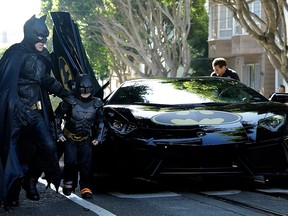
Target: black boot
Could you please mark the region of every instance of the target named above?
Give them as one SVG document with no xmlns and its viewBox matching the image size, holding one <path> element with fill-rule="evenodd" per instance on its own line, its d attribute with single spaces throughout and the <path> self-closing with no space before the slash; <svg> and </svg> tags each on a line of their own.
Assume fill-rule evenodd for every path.
<svg viewBox="0 0 288 216">
<path fill-rule="evenodd" d="M 63 185 L 63 194 L 67 196 L 70 196 L 73 191 L 73 183 L 74 182 L 70 181 L 65 182 L 64 180 Z"/>
<path fill-rule="evenodd" d="M 31 178 L 25 178 L 23 183 L 22 186 L 23 188 L 26 192 L 26 197 L 31 200 L 36 201 L 37 201 L 41 198 L 40 197 L 39 193 L 36 187 L 36 185 L 38 181 L 37 179 L 33 178 L 29 177 Z"/>
</svg>

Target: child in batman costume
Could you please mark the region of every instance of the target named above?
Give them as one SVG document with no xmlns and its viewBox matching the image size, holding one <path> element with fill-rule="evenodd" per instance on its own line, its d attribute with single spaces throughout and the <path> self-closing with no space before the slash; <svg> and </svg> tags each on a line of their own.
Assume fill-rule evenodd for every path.
<svg viewBox="0 0 288 216">
<path fill-rule="evenodd" d="M 34 15 L 24 24 L 24 38 L 21 43 L 17 43 L 8 48 L 4 54 L 0 62 L 0 105 L 1 109 L 0 116 L 0 200 L 6 206 L 19 206 L 19 195 L 21 184 L 26 193 L 27 198 L 35 201 L 40 199 L 36 186 L 38 179 L 44 170 L 47 183 L 53 183 L 57 189 L 60 184 L 60 169 L 57 154 L 56 144 L 52 136 L 51 123 L 53 120 L 53 112 L 49 98 L 48 92 L 61 98 L 68 103 L 75 103 L 74 97 L 54 78 L 50 76 L 51 68 L 51 62 L 49 52 L 44 46 L 47 40 L 49 33 L 48 29 L 45 23 L 46 15 L 38 19 Z"/>
<path fill-rule="evenodd" d="M 76 187 L 78 182 L 78 169 L 80 173 L 80 178 L 79 182 L 82 198 L 92 198 L 90 179 L 90 169 L 91 163 L 92 145 L 96 145 L 104 140 L 105 134 L 103 111 L 103 104 L 101 99 L 92 96 L 92 84 L 89 76 L 85 74 L 86 75 L 79 75 L 76 79 L 75 87 L 73 88 L 76 104 L 72 105 L 62 101 L 55 110 L 57 134 L 58 140 L 64 144 L 64 172 L 63 193 L 68 196 L 69 196 Z M 61 128 L 62 120 L 65 120 L 64 129 Z"/>
</svg>

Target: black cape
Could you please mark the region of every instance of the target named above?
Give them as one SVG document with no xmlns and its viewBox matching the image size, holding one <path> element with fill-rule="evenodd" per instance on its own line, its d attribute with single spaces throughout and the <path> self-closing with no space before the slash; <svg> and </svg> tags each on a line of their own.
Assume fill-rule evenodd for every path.
<svg viewBox="0 0 288 216">
<path fill-rule="evenodd" d="M 11 145 L 11 123 L 13 118 L 15 99 L 17 96 L 17 89 L 18 77 L 20 69 L 23 63 L 29 52 L 21 43 L 17 43 L 8 48 L 4 54 L 0 61 L 0 132 L 0 202 L 1 204 L 4 201 L 8 193 L 13 182 L 23 176 L 25 169 L 23 169 L 22 164 L 20 164 L 16 146 Z M 42 107 L 47 124 L 51 125 L 54 120 L 50 118 L 53 116 L 53 112 L 51 104 L 48 93 L 44 90 L 42 90 L 41 95 Z"/>
<path fill-rule="evenodd" d="M 53 31 L 53 51 L 52 55 L 54 68 L 53 69 L 54 74 L 55 78 L 61 82 L 66 89 L 70 90 L 69 81 L 75 81 L 77 77 L 82 74 L 88 74 L 91 80 L 93 88 L 92 93 L 93 96 L 103 99 L 103 90 L 108 84 L 108 83 L 104 86 L 101 87 L 96 78 L 93 70 L 90 64 L 82 43 L 79 31 L 78 26 L 71 17 L 70 13 L 66 12 L 51 12 L 51 16 L 53 21 L 54 26 Z"/>
</svg>

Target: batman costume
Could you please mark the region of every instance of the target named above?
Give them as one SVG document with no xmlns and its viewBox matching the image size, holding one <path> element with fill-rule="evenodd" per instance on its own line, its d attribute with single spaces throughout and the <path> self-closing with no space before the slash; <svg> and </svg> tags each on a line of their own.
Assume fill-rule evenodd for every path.
<svg viewBox="0 0 288 216">
<path fill-rule="evenodd" d="M 14 44 L 6 50 L 0 62 L 0 105 L 1 109 L 0 116 L 0 173 L 1 177 L 0 182 L 0 201 L 6 206 L 18 206 L 19 202 L 20 182 L 25 190 L 27 198 L 34 200 L 40 199 L 36 186 L 38 179 L 44 170 L 48 183 L 53 183 L 57 189 L 60 184 L 60 169 L 57 154 L 56 144 L 52 135 L 51 122 L 53 122 L 53 112 L 48 93 L 53 94 L 72 104 L 75 102 L 73 96 L 54 78 L 50 76 L 51 66 L 50 56 L 48 51 L 44 46 L 47 40 L 49 33 L 48 29 L 45 23 L 46 15 L 38 19 L 34 15 L 24 24 L 24 38 L 21 43 Z M 23 184 L 21 181 L 24 177 Z"/>
<path fill-rule="evenodd" d="M 74 191 L 77 186 L 78 180 L 78 169 L 80 173 L 80 180 L 79 182 L 82 198 L 92 198 L 90 178 L 90 170 L 92 154 L 92 144 L 96 145 L 99 142 L 103 142 L 105 135 L 103 108 L 103 104 L 100 98 L 94 97 L 92 95 L 92 83 L 88 74 L 77 76 L 74 92 L 76 103 L 75 105 L 68 104 L 65 102 L 61 102 L 55 111 L 56 119 L 57 136 L 59 141 L 64 142 L 64 174 L 63 193 L 68 196 Z M 63 131 L 61 125 L 63 120 L 65 120 L 65 125 Z"/>
</svg>

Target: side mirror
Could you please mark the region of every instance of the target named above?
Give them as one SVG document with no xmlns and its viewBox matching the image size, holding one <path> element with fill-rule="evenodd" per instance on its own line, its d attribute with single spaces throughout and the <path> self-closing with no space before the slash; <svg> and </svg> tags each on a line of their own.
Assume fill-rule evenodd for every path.
<svg viewBox="0 0 288 216">
<path fill-rule="evenodd" d="M 274 93 L 274 95 L 273 93 L 269 99 L 270 101 L 284 103 L 288 103 L 288 93 Z"/>
</svg>

